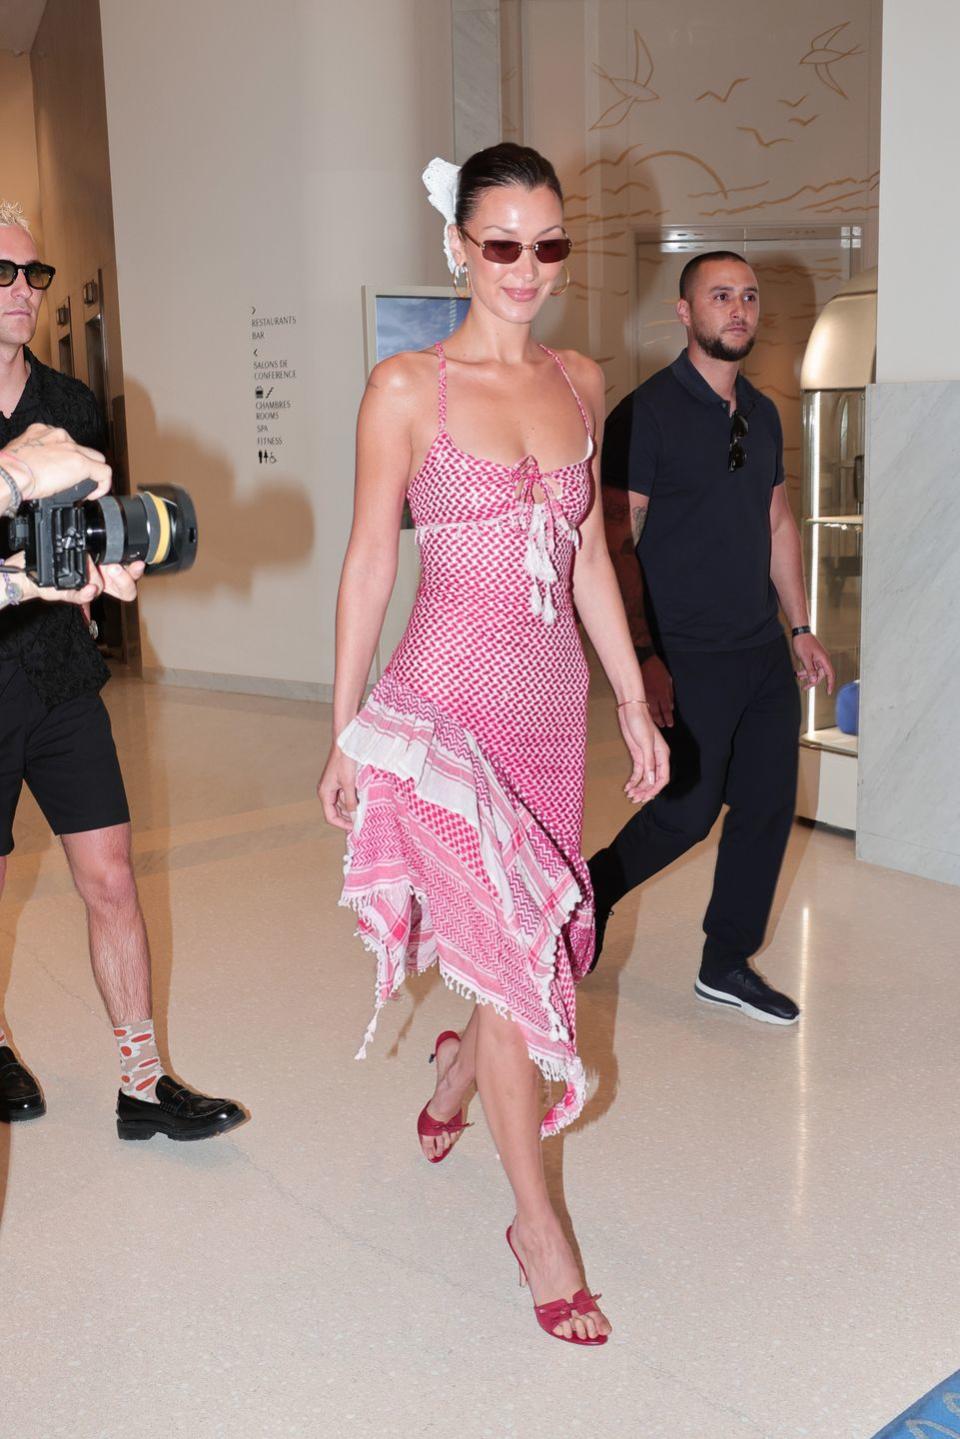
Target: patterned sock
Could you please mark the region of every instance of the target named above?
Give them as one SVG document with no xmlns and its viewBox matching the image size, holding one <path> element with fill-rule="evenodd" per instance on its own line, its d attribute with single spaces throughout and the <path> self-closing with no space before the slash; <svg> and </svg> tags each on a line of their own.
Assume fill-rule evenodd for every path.
<svg viewBox="0 0 960 1439">
<path fill-rule="evenodd" d="M 115 1027 L 113 1031 L 119 1049 L 121 1068 L 121 1091 L 130 1098 L 153 1103 L 158 1103 L 155 1090 L 157 1080 L 165 1072 L 157 1051 L 153 1020 L 149 1018 L 131 1025 Z"/>
<path fill-rule="evenodd" d="M 7 1036 L 1 1023 L 0 1025 L 0 1047 L 7 1046 L 9 1043 Z"/>
</svg>

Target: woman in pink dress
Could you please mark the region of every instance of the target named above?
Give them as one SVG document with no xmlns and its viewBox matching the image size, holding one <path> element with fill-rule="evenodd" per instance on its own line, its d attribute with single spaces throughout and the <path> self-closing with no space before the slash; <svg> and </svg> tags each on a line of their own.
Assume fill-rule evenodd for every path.
<svg viewBox="0 0 960 1439">
<path fill-rule="evenodd" d="M 377 1012 L 407 977 L 437 961 L 446 984 L 476 1004 L 462 1034 L 447 1030 L 436 1042 L 437 1085 L 416 1126 L 426 1158 L 439 1163 L 462 1133 L 464 1100 L 474 1083 L 517 1204 L 507 1238 L 533 1294 L 537 1319 L 548 1334 L 577 1344 L 604 1344 L 611 1326 L 588 1291 L 546 1189 L 539 1140 L 575 1120 L 584 1102 L 585 1078 L 576 1047 L 574 986 L 587 970 L 593 953 L 593 900 L 581 845 L 588 675 L 573 605 L 610 679 L 632 770 L 624 790 L 635 804 L 651 798 L 668 781 L 667 749 L 648 716 L 641 677 L 604 538 L 596 478 L 605 389 L 599 367 L 575 352 L 556 353 L 532 340 L 530 324 L 552 293 L 562 292 L 569 241 L 564 230 L 561 187 L 551 164 L 530 148 L 503 143 L 474 155 L 459 172 L 435 160 L 424 174 L 432 200 L 446 215 L 445 245 L 458 291 L 472 294 L 468 317 L 446 344 L 385 359 L 372 371 L 359 414 L 355 518 L 342 575 L 337 621 L 334 742 L 319 788 L 327 820 L 349 831 L 342 901 L 358 915 L 359 933 L 377 960 L 376 1011 L 363 1045 L 372 1037 Z M 406 633 L 367 702 L 364 691 L 396 573 L 399 529 L 405 500 L 415 521 L 423 572 Z M 540 1117 L 540 1074 L 564 1084 L 562 1098 Z"/>
</svg>

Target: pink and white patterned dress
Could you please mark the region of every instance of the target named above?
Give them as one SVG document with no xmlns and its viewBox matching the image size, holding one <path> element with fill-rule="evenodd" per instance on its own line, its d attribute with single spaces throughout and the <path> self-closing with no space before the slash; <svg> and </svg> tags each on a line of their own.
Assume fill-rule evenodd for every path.
<svg viewBox="0 0 960 1439">
<path fill-rule="evenodd" d="M 358 1058 L 364 1054 L 382 1006 L 410 975 L 437 961 L 446 984 L 465 996 L 490 1005 L 520 1025 L 530 1056 L 548 1078 L 565 1082 L 565 1092 L 542 1121 L 542 1135 L 553 1134 L 577 1117 L 584 1103 L 585 1077 L 576 1047 L 574 986 L 593 958 L 593 904 L 588 873 L 581 851 L 588 673 L 572 606 L 571 579 L 579 526 L 593 502 L 589 418 L 558 356 L 548 349 L 569 384 L 588 433 L 585 458 L 545 475 L 531 455 L 513 467 L 467 454 L 454 443 L 446 428 L 446 360 L 439 344 L 439 429 L 407 495 L 422 556 L 421 580 L 406 632 L 365 706 L 339 738 L 340 748 L 358 764 L 358 810 L 348 843 L 341 903 L 357 911 L 359 935 L 377 958 L 376 1009 Z"/>
</svg>

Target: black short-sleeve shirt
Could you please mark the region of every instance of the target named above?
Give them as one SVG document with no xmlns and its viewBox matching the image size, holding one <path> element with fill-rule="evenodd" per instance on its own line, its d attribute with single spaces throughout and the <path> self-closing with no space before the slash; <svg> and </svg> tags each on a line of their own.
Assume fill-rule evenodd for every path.
<svg viewBox="0 0 960 1439">
<path fill-rule="evenodd" d="M 648 496 L 651 503 L 637 552 L 644 576 L 648 619 L 655 643 L 665 651 L 731 650 L 767 644 L 781 634 L 777 596 L 770 577 L 771 541 L 770 506 L 774 487 L 783 482 L 782 431 L 776 405 L 740 375 L 736 383 L 736 405 L 750 428 L 742 443 L 747 462 L 739 470 L 729 471 L 731 419 L 726 402 L 711 387 L 683 352 L 673 364 L 652 376 L 615 409 L 608 422 L 602 458 L 602 483 Z"/>
<path fill-rule="evenodd" d="M 0 658 L 19 661 L 40 699 L 49 706 L 99 690 L 109 677 L 109 670 L 89 634 L 80 608 L 69 603 L 37 601 L 0 609 Z M 24 352 L 31 372 L 17 407 L 9 418 L 0 411 L 0 449 L 36 422 L 62 427 L 77 442 L 103 451 L 104 445 L 103 421 L 94 395 L 86 385 L 39 362 L 28 349 Z"/>
</svg>

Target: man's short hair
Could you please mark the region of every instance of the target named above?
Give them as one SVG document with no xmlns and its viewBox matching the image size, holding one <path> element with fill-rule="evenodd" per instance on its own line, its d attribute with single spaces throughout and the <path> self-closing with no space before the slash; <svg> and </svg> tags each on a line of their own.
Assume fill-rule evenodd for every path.
<svg viewBox="0 0 960 1439">
<path fill-rule="evenodd" d="M 32 233 L 28 222 L 19 203 L 0 200 L 0 227 L 13 226 L 18 226 L 28 233 Z"/>
<path fill-rule="evenodd" d="M 739 253 L 726 250 L 719 250 L 695 255 L 691 258 L 684 267 L 681 273 L 679 283 L 679 293 L 681 299 L 687 299 L 697 272 L 704 264 L 715 261 L 736 261 L 749 267 L 749 262 Z"/>
</svg>

